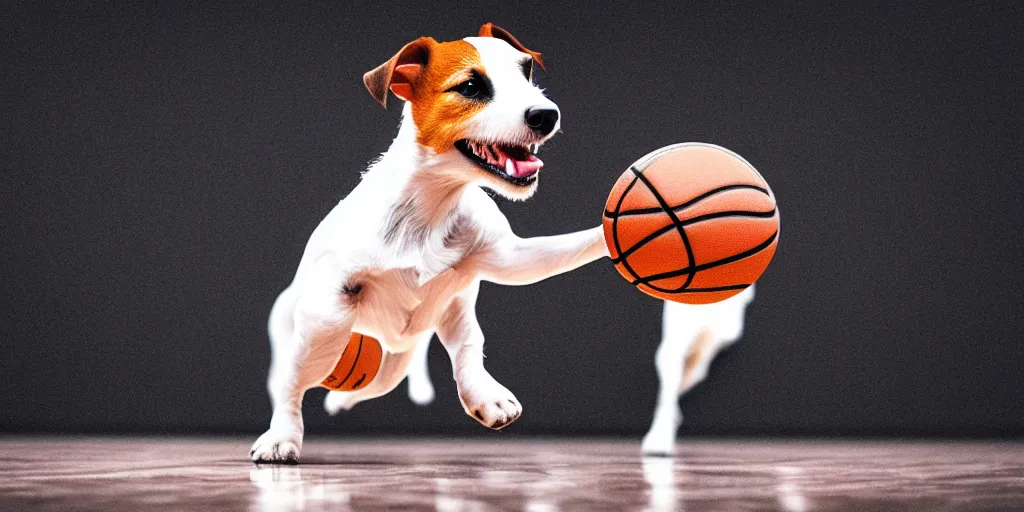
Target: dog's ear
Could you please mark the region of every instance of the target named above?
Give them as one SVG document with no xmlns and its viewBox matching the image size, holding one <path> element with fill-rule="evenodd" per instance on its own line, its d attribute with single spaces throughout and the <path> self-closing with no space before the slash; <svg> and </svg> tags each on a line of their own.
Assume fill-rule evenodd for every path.
<svg viewBox="0 0 1024 512">
<path fill-rule="evenodd" d="M 528 54 L 544 69 L 544 64 L 540 53 L 528 49 L 524 46 L 514 37 L 502 28 L 496 26 L 492 23 L 486 23 L 480 27 L 479 34 L 480 37 L 493 37 L 504 41 L 519 51 Z"/>
<path fill-rule="evenodd" d="M 363 81 L 371 95 L 386 108 L 388 89 L 404 100 L 408 100 L 412 98 L 413 83 L 422 72 L 428 61 L 431 47 L 436 44 L 435 40 L 429 37 L 423 37 L 407 44 L 389 60 L 376 68 L 364 74 Z"/>
</svg>

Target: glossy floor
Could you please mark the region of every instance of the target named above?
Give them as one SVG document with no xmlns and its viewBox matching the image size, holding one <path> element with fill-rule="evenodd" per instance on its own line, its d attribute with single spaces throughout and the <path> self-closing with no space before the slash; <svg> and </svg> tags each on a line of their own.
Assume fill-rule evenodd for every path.
<svg viewBox="0 0 1024 512">
<path fill-rule="evenodd" d="M 519 510 L 536 511 L 581 510 L 1024 510 L 1024 444 L 966 443 L 930 443 L 728 442 L 684 441 L 676 458 L 642 458 L 635 443 L 579 440 L 570 442 L 496 441 L 307 441 L 301 466 L 255 466 L 246 460 L 249 440 L 144 439 L 33 439 L 0 439 L 0 510 L 237 510 L 260 511 L 315 510 L 435 510 L 442 511 Z"/>
</svg>

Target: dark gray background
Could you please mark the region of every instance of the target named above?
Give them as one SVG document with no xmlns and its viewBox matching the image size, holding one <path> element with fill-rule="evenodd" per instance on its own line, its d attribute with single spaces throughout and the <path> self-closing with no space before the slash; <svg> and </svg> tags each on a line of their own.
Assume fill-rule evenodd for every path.
<svg viewBox="0 0 1024 512">
<path fill-rule="evenodd" d="M 501 205 L 520 235 L 553 234 L 596 226 L 610 185 L 634 159 L 660 146 L 683 141 L 716 142 L 742 154 L 762 172 L 777 194 L 784 225 L 778 253 L 760 283 L 744 340 L 717 360 L 708 381 L 683 400 L 687 434 L 909 435 L 1020 435 L 1024 429 L 1024 354 L 1021 341 L 1021 168 L 1022 4 L 1016 1 L 942 6 L 931 3 L 738 3 L 591 6 L 421 2 L 392 7 L 343 2 L 210 5 L 169 2 L 108 5 L 5 2 L 0 13 L 0 251 L 2 324 L 0 328 L 0 432 L 259 432 L 271 413 L 263 384 L 270 355 L 264 324 L 274 297 L 290 280 L 311 229 L 356 184 L 360 172 L 395 136 L 399 109 L 382 110 L 363 88 L 360 75 L 421 34 L 447 40 L 473 35 L 480 24 L 492 20 L 544 55 L 549 69 L 538 78 L 563 111 L 564 131 L 543 150 L 543 184 L 533 201 Z M 522 399 L 524 417 L 502 434 L 488 433 L 459 408 L 446 356 L 436 343 L 430 354 L 439 399 L 428 409 L 414 407 L 400 390 L 333 419 L 321 411 L 322 390 L 307 394 L 306 428 L 316 433 L 640 435 L 650 420 L 657 386 L 652 361 L 660 330 L 660 303 L 632 289 L 606 261 L 521 289 L 484 285 L 479 307 L 490 371 Z"/>
</svg>

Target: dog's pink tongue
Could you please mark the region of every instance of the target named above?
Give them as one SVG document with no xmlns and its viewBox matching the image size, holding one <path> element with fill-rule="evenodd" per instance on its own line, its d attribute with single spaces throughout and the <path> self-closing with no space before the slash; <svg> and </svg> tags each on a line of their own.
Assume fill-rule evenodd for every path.
<svg viewBox="0 0 1024 512">
<path fill-rule="evenodd" d="M 534 174 L 543 166 L 543 162 L 534 155 L 529 154 L 526 160 L 518 160 L 510 158 L 514 168 L 513 176 L 519 178 L 528 177 Z"/>
</svg>

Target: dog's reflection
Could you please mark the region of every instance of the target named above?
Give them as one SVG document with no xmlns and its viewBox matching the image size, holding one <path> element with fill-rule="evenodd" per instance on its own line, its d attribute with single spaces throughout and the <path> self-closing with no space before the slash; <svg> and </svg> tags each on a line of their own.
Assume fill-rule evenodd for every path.
<svg viewBox="0 0 1024 512">
<path fill-rule="evenodd" d="M 649 487 L 646 511 L 678 511 L 686 509 L 686 499 L 713 499 L 713 487 L 697 484 L 688 494 L 686 482 L 693 479 L 693 475 L 687 472 L 686 467 L 678 458 L 668 457 L 644 457 L 642 464 L 643 477 Z M 799 483 L 805 474 L 801 468 L 790 466 L 777 466 L 770 469 L 775 482 L 770 492 L 774 491 L 778 509 L 788 512 L 804 512 L 811 507 Z M 764 496 L 761 491 L 752 489 L 758 500 Z"/>
<path fill-rule="evenodd" d="M 486 501 L 473 498 L 467 484 L 479 483 L 510 486 L 514 482 L 500 482 L 503 477 L 500 471 L 484 471 L 473 475 L 468 482 L 464 479 L 432 478 L 433 486 L 425 488 L 415 485 L 402 487 L 400 475 L 382 476 L 370 485 L 365 478 L 342 481 L 335 477 L 326 476 L 317 469 L 308 470 L 304 473 L 301 466 L 266 465 L 250 469 L 250 480 L 257 490 L 250 507 L 251 512 L 266 512 L 312 510 L 339 511 L 389 508 L 396 505 L 407 506 L 413 503 L 419 506 L 433 506 L 438 512 L 470 512 L 494 510 Z M 418 475 L 435 471 L 435 467 L 428 466 L 406 468 L 413 474 Z M 528 501 L 527 510 L 557 510 L 540 503 L 533 503 Z"/>
<path fill-rule="evenodd" d="M 434 507 L 437 512 L 461 512 L 484 511 L 492 509 L 485 503 L 462 496 L 458 496 L 453 492 L 453 488 L 456 484 L 451 478 L 434 478 L 433 481 L 435 493 L 434 502 Z"/>
<path fill-rule="evenodd" d="M 684 510 L 689 500 L 691 508 L 721 499 L 724 495 L 735 494 L 736 476 L 753 472 L 760 484 L 738 491 L 757 504 L 791 512 L 803 512 L 812 508 L 802 489 L 802 483 L 807 476 L 802 468 L 789 465 L 764 465 L 757 467 L 734 467 L 732 471 L 701 471 L 702 465 L 691 466 L 673 457 L 648 457 L 620 460 L 613 469 L 574 464 L 540 452 L 529 460 L 529 468 L 485 468 L 454 464 L 389 464 L 382 468 L 344 467 L 261 466 L 250 470 L 250 479 L 256 491 L 250 507 L 251 512 L 318 510 L 341 511 L 415 506 L 445 512 L 467 512 L 508 508 L 533 512 L 552 512 L 564 509 L 578 509 L 586 505 L 632 502 L 637 509 L 655 512 Z M 638 471 L 648 489 L 622 487 L 622 479 L 632 480 Z"/>
<path fill-rule="evenodd" d="M 303 468 L 296 466 L 267 465 L 250 470 L 250 480 L 258 491 L 250 508 L 254 512 L 320 510 L 342 511 L 349 510 L 350 494 L 334 484 L 326 484 L 323 480 L 315 481 L 303 478 Z"/>
<path fill-rule="evenodd" d="M 775 472 L 778 478 L 778 482 L 776 486 L 777 498 L 779 506 L 782 510 L 789 512 L 805 512 L 808 508 L 808 502 L 799 485 L 799 480 L 803 475 L 803 471 L 801 468 L 789 466 L 780 466 L 775 468 Z"/>
<path fill-rule="evenodd" d="M 683 510 L 682 496 L 676 480 L 676 461 L 670 457 L 643 457 L 642 462 L 642 468 L 643 478 L 649 486 L 648 506 L 643 510 L 650 511 L 674 511 Z"/>
</svg>

